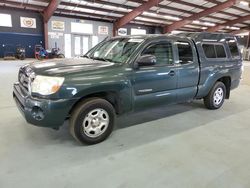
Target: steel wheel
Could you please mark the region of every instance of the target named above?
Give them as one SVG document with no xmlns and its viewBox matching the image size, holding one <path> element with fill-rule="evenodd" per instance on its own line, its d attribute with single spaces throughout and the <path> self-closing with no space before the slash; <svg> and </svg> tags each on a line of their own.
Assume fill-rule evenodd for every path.
<svg viewBox="0 0 250 188">
<path fill-rule="evenodd" d="M 218 109 L 223 105 L 227 90 L 226 89 L 226 85 L 225 87 L 224 83 L 218 81 L 218 82 L 215 83 L 206 97 L 204 97 L 204 103 L 207 108 L 210 109 L 215 110 L 213 109 Z"/>
<path fill-rule="evenodd" d="M 224 92 L 222 88 L 220 87 L 216 89 L 213 96 L 213 101 L 214 105 L 219 106 L 223 100 L 224 98 Z"/>
<path fill-rule="evenodd" d="M 106 130 L 109 124 L 109 117 L 108 113 L 104 109 L 98 108 L 97 109 L 91 110 L 85 117 L 82 124 L 84 135 L 85 133 L 88 137 L 95 138 L 103 134 Z"/>
</svg>

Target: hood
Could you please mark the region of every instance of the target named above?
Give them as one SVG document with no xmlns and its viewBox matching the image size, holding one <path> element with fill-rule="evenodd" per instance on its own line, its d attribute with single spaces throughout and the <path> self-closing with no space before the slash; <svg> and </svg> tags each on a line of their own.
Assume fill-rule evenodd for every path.
<svg viewBox="0 0 250 188">
<path fill-rule="evenodd" d="M 115 67 L 120 66 L 120 64 L 116 63 L 101 61 L 85 58 L 78 58 L 74 59 L 59 59 L 38 63 L 30 64 L 30 68 L 37 74 L 41 75 L 54 76 L 64 76 L 68 74 L 77 73 L 84 73 L 82 72 L 90 73 L 94 71 L 101 71 Z"/>
</svg>

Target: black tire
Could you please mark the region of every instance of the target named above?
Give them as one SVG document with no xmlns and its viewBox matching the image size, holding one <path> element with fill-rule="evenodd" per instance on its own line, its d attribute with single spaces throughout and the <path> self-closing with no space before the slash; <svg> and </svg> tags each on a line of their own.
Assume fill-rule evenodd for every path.
<svg viewBox="0 0 250 188">
<path fill-rule="evenodd" d="M 59 53 L 58 58 L 64 58 L 66 57 L 62 54 L 60 54 Z"/>
<path fill-rule="evenodd" d="M 38 55 L 37 58 L 39 60 L 43 60 L 46 59 L 42 56 Z"/>
<path fill-rule="evenodd" d="M 25 55 L 21 55 L 20 58 L 20 60 L 24 60 L 25 59 Z"/>
<path fill-rule="evenodd" d="M 99 143 L 105 140 L 112 133 L 114 125 L 115 117 L 115 111 L 112 105 L 107 101 L 103 99 L 99 98 L 90 98 L 88 99 L 83 101 L 78 104 L 73 111 L 71 117 L 69 121 L 70 131 L 71 135 L 78 141 L 83 144 L 84 143 L 90 145 Z M 93 111 L 96 109 L 100 109 L 104 111 L 108 116 L 104 114 L 109 120 L 109 122 L 105 128 L 105 131 L 103 132 L 99 135 L 95 137 L 90 137 L 86 132 L 85 127 L 85 123 L 84 125 L 85 120 L 91 111 Z M 91 128 L 92 126 L 92 120 L 91 122 Z"/>
<path fill-rule="evenodd" d="M 205 97 L 204 98 L 204 104 L 206 107 L 207 108 L 212 110 L 219 109 L 223 104 L 225 99 L 226 93 L 226 88 L 224 84 L 224 83 L 218 81 L 218 83 L 217 81 L 211 90 L 210 90 L 209 94 Z M 219 95 L 219 99 L 214 95 L 216 95 L 215 92 L 217 91 L 223 91 L 221 95 Z"/>
</svg>

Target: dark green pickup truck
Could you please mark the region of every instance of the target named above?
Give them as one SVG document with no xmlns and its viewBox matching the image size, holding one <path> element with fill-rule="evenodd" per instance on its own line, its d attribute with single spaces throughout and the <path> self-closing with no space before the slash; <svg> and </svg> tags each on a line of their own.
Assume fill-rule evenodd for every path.
<svg viewBox="0 0 250 188">
<path fill-rule="evenodd" d="M 221 107 L 225 99 L 229 98 L 231 90 L 239 85 L 242 72 L 242 60 L 235 37 L 229 34 L 209 33 L 189 33 L 180 35 L 151 35 L 116 37 L 105 40 L 89 51 L 83 58 L 77 59 L 54 60 L 44 63 L 30 64 L 19 68 L 18 82 L 14 84 L 13 96 L 18 107 L 29 124 L 57 129 L 69 118 L 70 130 L 75 139 L 83 143 L 94 144 L 102 141 L 108 137 L 112 131 L 116 116 L 127 112 L 140 110 L 163 104 L 178 103 L 198 99 L 204 99 L 205 106 L 209 109 L 217 109 Z"/>
</svg>

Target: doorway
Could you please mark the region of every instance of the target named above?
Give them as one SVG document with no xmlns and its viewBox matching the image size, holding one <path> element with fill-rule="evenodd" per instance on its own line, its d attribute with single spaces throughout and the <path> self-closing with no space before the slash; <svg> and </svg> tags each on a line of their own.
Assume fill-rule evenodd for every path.
<svg viewBox="0 0 250 188">
<path fill-rule="evenodd" d="M 79 57 L 85 54 L 90 48 L 91 41 L 90 40 L 90 36 L 77 35 L 73 35 L 72 46 L 73 49 L 72 50 L 73 54 L 72 52 L 73 57 Z"/>
</svg>

